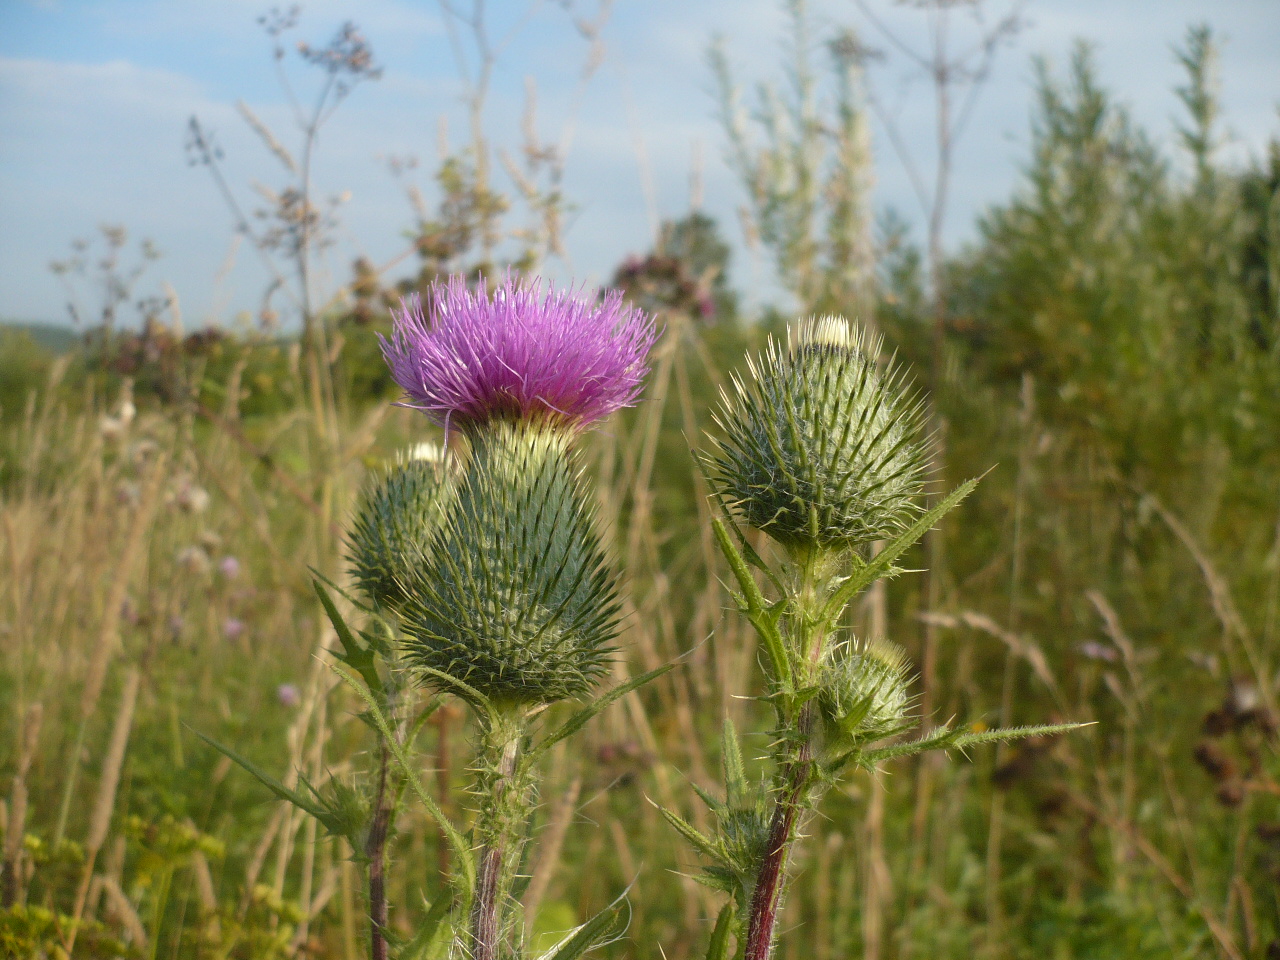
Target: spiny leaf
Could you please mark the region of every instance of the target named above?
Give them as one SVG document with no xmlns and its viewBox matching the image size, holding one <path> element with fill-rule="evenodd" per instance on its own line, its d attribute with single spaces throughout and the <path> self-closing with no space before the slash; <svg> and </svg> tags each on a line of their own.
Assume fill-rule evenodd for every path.
<svg viewBox="0 0 1280 960">
<path fill-rule="evenodd" d="M 714 861 L 720 861 L 724 858 L 717 845 L 684 819 L 662 807 L 658 806 L 659 811 L 678 832 L 705 856 Z"/>
<path fill-rule="evenodd" d="M 440 926 L 452 906 L 453 898 L 442 891 L 430 906 L 415 935 L 402 949 L 397 956 L 397 960 L 424 960 L 439 930 Z"/>
<path fill-rule="evenodd" d="M 741 802 L 748 789 L 739 741 L 731 719 L 726 718 L 722 736 L 722 762 L 728 805 L 733 806 Z"/>
<path fill-rule="evenodd" d="M 611 942 L 626 930 L 627 922 L 624 910 L 625 905 L 625 893 L 585 923 L 578 927 L 540 958 L 540 960 L 575 960 L 591 950 Z"/>
<path fill-rule="evenodd" d="M 491 713 L 493 709 L 492 703 L 486 696 L 465 682 L 444 672 L 422 664 L 415 664 L 413 669 L 434 677 L 441 681 L 442 685 L 451 689 L 455 694 L 475 707 L 482 710 L 486 713 Z"/>
<path fill-rule="evenodd" d="M 730 538 L 723 523 L 717 518 L 712 521 L 713 533 L 742 590 L 746 608 L 745 613 L 764 643 L 772 665 L 775 677 L 783 690 L 790 690 L 792 683 L 792 673 L 790 661 L 777 626 L 777 617 L 762 595 L 741 555 Z"/>
<path fill-rule="evenodd" d="M 380 700 L 384 694 L 383 682 L 377 671 L 375 658 L 371 649 L 360 644 L 347 625 L 327 591 L 317 578 L 313 582 L 313 587 L 323 606 L 343 648 L 342 653 L 334 652 L 343 662 L 348 664 L 360 674 L 370 690 L 374 691 Z"/>
<path fill-rule="evenodd" d="M 351 839 L 343 828 L 342 819 L 326 808 L 310 784 L 306 784 L 311 793 L 311 797 L 290 788 L 235 751 L 219 743 L 197 730 L 192 730 L 198 737 L 249 773 L 278 797 L 292 804 L 315 818 L 332 834 L 346 836 Z"/>
<path fill-rule="evenodd" d="M 940 728 L 917 740 L 896 744 L 862 753 L 858 761 L 861 766 L 870 769 L 887 760 L 903 756 L 909 756 L 936 749 L 963 749 L 970 746 L 988 743 L 1012 741 L 1029 737 L 1053 735 L 1091 725 L 1087 723 L 1069 723 L 1065 724 L 1031 726 L 988 730 L 980 732 L 962 729 Z"/>
<path fill-rule="evenodd" d="M 425 788 L 418 774 L 379 708 L 371 693 L 350 673 L 337 664 L 330 664 L 332 668 L 366 705 L 392 755 L 396 760 L 414 793 L 443 831 L 465 879 L 465 894 L 469 898 L 475 886 L 476 868 L 471 847 L 458 829 L 444 813 Z"/>
<path fill-rule="evenodd" d="M 726 904 L 719 913 L 715 926 L 712 933 L 705 960 L 729 960 L 729 941 L 734 919 L 734 909 L 732 904 Z"/>
<path fill-rule="evenodd" d="M 655 679 L 674 668 L 675 664 L 668 664 L 633 678 L 603 694 L 575 713 L 563 724 L 539 743 L 530 754 L 535 756 L 543 753 L 555 744 L 574 734 L 593 718 L 622 697 Z"/>
<path fill-rule="evenodd" d="M 903 533 L 891 541 L 868 562 L 856 569 L 831 597 L 824 608 L 823 619 L 829 621 L 834 620 L 855 595 L 890 570 L 894 561 L 929 531 L 937 522 L 971 493 L 981 478 L 973 478 L 960 485 L 939 503 L 924 514 Z"/>
</svg>

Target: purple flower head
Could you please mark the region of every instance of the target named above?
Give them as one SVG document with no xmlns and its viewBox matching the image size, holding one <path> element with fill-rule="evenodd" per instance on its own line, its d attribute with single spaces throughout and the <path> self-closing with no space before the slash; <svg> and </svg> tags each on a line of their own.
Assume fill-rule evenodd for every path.
<svg viewBox="0 0 1280 960">
<path fill-rule="evenodd" d="M 540 419 L 580 429 L 636 401 L 648 369 L 646 357 L 657 336 L 649 316 L 625 303 L 620 292 L 608 291 L 600 300 L 574 292 L 543 291 L 541 281 L 522 282 L 510 276 L 490 294 L 484 281 L 473 291 L 460 275 L 430 286 L 426 313 L 416 297 L 410 299 L 394 317 L 392 337 L 381 344 L 394 379 L 406 392 L 406 405 L 425 411 L 448 429 L 452 424 L 467 430 L 496 418 Z"/>
<path fill-rule="evenodd" d="M 240 619 L 233 617 L 229 617 L 224 620 L 223 627 L 223 634 L 226 639 L 234 641 L 244 634 L 248 626 Z"/>
<path fill-rule="evenodd" d="M 277 698 L 279 703 L 287 707 L 292 707 L 296 706 L 300 703 L 301 697 L 300 692 L 297 686 L 291 683 L 285 683 L 278 686 L 277 691 Z"/>
</svg>

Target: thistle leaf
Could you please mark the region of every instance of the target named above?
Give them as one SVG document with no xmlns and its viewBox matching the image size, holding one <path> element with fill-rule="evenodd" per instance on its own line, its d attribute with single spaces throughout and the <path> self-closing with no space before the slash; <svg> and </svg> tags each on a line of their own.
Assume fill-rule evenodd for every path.
<svg viewBox="0 0 1280 960">
<path fill-rule="evenodd" d="M 711 936 L 706 955 L 706 960 L 729 960 L 729 942 L 733 924 L 734 914 L 734 906 L 730 903 L 725 905 L 720 912 Z"/>
<path fill-rule="evenodd" d="M 358 848 L 358 844 L 352 836 L 344 819 L 335 812 L 327 808 L 312 786 L 304 781 L 311 795 L 307 795 L 288 787 L 252 762 L 235 751 L 219 743 L 197 730 L 192 730 L 198 737 L 249 773 L 276 796 L 284 800 L 313 817 L 331 834 L 345 837 L 353 843 L 353 847 Z"/>
<path fill-rule="evenodd" d="M 658 806 L 659 811 L 675 829 L 701 853 L 709 859 L 716 862 L 720 862 L 724 859 L 722 853 L 715 843 L 682 818 L 662 807 Z"/>
<path fill-rule="evenodd" d="M 443 921 L 452 906 L 453 898 L 441 892 L 430 906 L 413 938 L 406 943 L 397 955 L 397 960 L 425 960 Z"/>
<path fill-rule="evenodd" d="M 538 960 L 575 960 L 591 950 L 606 945 L 625 932 L 628 922 L 625 909 L 625 893 L 585 923 L 579 926 L 542 956 Z"/>
<path fill-rule="evenodd" d="M 726 718 L 722 736 L 722 765 L 728 806 L 737 806 L 745 799 L 748 788 L 738 737 L 731 719 Z"/>
<path fill-rule="evenodd" d="M 411 763 L 370 691 L 359 682 L 356 677 L 337 664 L 329 665 L 366 705 L 369 713 L 382 735 L 387 746 L 415 794 L 444 833 L 465 881 L 464 891 L 468 899 L 474 889 L 476 876 L 476 867 L 471 847 L 459 830 L 441 809 L 423 785 L 416 769 Z"/>
<path fill-rule="evenodd" d="M 633 678 L 613 688 L 573 714 L 567 721 L 540 742 L 530 753 L 535 756 L 546 752 L 550 747 L 574 734 L 583 727 L 593 718 L 625 695 L 641 687 L 674 668 L 675 664 L 668 664 Z"/>
<path fill-rule="evenodd" d="M 333 651 L 334 655 L 357 671 L 365 682 L 369 689 L 375 692 L 380 700 L 384 695 L 384 687 L 376 666 L 376 662 L 372 649 L 360 643 L 347 625 L 327 591 L 318 579 L 313 579 L 313 587 L 321 602 L 343 648 L 341 652 Z"/>
<path fill-rule="evenodd" d="M 829 622 L 835 619 L 856 594 L 891 570 L 893 562 L 922 537 L 943 517 L 971 493 L 981 478 L 974 478 L 963 483 L 878 552 L 873 559 L 860 566 L 845 580 L 828 601 L 824 609 L 823 618 Z"/>
</svg>

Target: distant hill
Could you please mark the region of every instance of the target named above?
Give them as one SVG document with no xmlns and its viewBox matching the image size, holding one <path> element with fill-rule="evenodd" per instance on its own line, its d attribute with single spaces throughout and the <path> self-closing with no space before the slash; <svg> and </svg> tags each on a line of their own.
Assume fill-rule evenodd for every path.
<svg viewBox="0 0 1280 960">
<path fill-rule="evenodd" d="M 40 347 L 57 354 L 65 353 L 75 348 L 81 340 L 82 334 L 70 326 L 50 323 L 0 320 L 0 336 L 8 332 L 25 333 Z"/>
</svg>

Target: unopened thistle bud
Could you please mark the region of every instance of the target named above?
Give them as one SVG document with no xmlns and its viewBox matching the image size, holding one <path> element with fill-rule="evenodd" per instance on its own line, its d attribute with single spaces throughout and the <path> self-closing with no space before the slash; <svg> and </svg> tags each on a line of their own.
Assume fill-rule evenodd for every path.
<svg viewBox="0 0 1280 960">
<path fill-rule="evenodd" d="M 594 516 L 569 453 L 570 433 L 523 421 L 496 421 L 472 436 L 472 455 L 448 517 L 412 585 L 402 615 L 409 661 L 467 683 L 494 701 L 533 704 L 583 695 L 604 671 L 618 624 L 616 581 L 594 528 Z M 424 671 L 425 683 L 448 689 L 440 679 Z"/>
<path fill-rule="evenodd" d="M 406 600 L 406 588 L 424 562 L 431 539 L 439 528 L 453 498 L 456 471 L 446 453 L 431 443 L 423 443 L 411 448 L 372 485 L 364 493 L 351 529 L 349 555 L 352 575 L 362 592 L 379 605 L 396 608 Z"/>
<path fill-rule="evenodd" d="M 821 667 L 819 705 L 824 720 L 835 740 L 845 743 L 866 743 L 889 736 L 902 728 L 911 705 L 908 660 L 899 648 L 885 641 L 876 641 L 860 647 L 838 646 L 830 652 Z"/>
<path fill-rule="evenodd" d="M 905 392 L 899 375 L 877 369 L 878 342 L 841 317 L 808 320 L 789 330 L 786 350 L 771 341 L 763 356 L 751 362 L 747 379 L 734 378 L 733 396 L 723 395 L 717 422 L 723 433 L 709 462 L 712 485 L 739 519 L 789 547 L 856 548 L 899 534 L 919 513 L 918 498 L 923 486 L 925 459 L 918 438 L 921 419 L 920 404 Z"/>
</svg>

